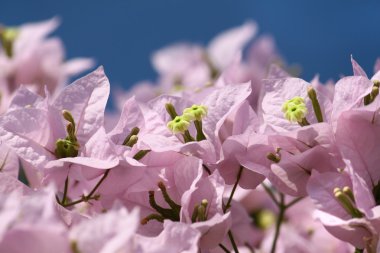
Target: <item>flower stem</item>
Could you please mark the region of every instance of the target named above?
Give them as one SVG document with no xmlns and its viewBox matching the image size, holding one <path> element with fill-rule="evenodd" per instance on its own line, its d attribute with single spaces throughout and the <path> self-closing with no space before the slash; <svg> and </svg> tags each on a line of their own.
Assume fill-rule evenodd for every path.
<svg viewBox="0 0 380 253">
<path fill-rule="evenodd" d="M 61 203 L 64 205 L 66 203 L 68 191 L 69 178 L 67 175 L 65 182 L 63 196 Z"/>
<path fill-rule="evenodd" d="M 303 197 L 300 197 L 296 198 L 291 201 L 287 204 L 286 205 L 286 209 L 287 209 L 294 205 L 303 199 Z"/>
<path fill-rule="evenodd" d="M 234 237 L 231 230 L 228 231 L 228 236 L 232 245 L 233 249 L 234 249 L 235 253 L 239 253 L 239 252 L 238 248 L 234 239 Z"/>
<path fill-rule="evenodd" d="M 197 141 L 201 141 L 206 139 L 206 137 L 203 132 L 202 127 L 202 121 L 198 120 L 195 120 L 194 123 L 195 127 L 197 131 L 196 139 Z"/>
<path fill-rule="evenodd" d="M 222 249 L 225 253 L 231 253 L 224 245 L 220 243 L 219 245 L 220 249 L 221 247 Z"/>
<path fill-rule="evenodd" d="M 67 207 L 72 206 L 78 204 L 82 202 L 87 202 L 92 199 L 98 199 L 98 196 L 94 195 L 97 190 L 108 175 L 110 171 L 110 169 L 108 169 L 103 175 L 102 177 L 94 187 L 88 195 L 84 195 L 79 199 L 75 201 L 68 203 L 67 204 L 62 201 L 62 203 L 60 203 L 63 207 Z"/>
<path fill-rule="evenodd" d="M 238 173 L 237 178 L 234 185 L 228 200 L 226 204 L 223 209 L 224 213 L 226 213 L 229 208 L 231 207 L 231 203 L 235 192 L 236 190 L 241 177 L 243 170 L 244 167 L 242 166 L 240 166 Z"/>
<path fill-rule="evenodd" d="M 235 192 L 237 188 L 239 182 L 241 178 L 242 173 L 244 168 L 243 166 L 240 166 L 236 180 L 230 195 L 228 200 L 226 204 L 223 208 L 223 212 L 226 213 L 231 206 L 231 203 Z M 230 240 L 232 246 L 235 252 L 235 253 L 239 253 L 234 237 L 231 230 L 228 231 L 228 236 Z"/>
<path fill-rule="evenodd" d="M 272 245 L 271 252 L 271 253 L 275 253 L 278 239 L 279 237 L 281 226 L 284 219 L 285 212 L 287 207 L 284 202 L 285 196 L 284 198 L 284 194 L 280 193 L 280 202 L 278 206 L 279 210 L 279 214 L 276 223 L 275 234 Z"/>
<path fill-rule="evenodd" d="M 271 188 L 264 183 L 261 183 L 262 186 L 272 200 L 278 207 L 279 203 L 277 199 L 272 190 Z"/>
<path fill-rule="evenodd" d="M 87 196 L 87 197 L 91 198 L 95 193 L 102 183 L 106 178 L 108 175 L 110 171 L 110 169 L 108 169 L 103 175 L 102 177 L 92 190 Z"/>
</svg>

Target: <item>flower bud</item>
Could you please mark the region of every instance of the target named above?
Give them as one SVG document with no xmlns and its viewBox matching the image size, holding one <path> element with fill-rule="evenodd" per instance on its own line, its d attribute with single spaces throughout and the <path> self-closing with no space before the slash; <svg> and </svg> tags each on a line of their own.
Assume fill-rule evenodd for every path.
<svg viewBox="0 0 380 253">
<path fill-rule="evenodd" d="M 8 57 L 12 57 L 13 53 L 13 45 L 19 33 L 18 29 L 16 28 L 0 28 L 0 40 L 5 52 Z"/>
<path fill-rule="evenodd" d="M 166 105 L 165 103 L 165 108 L 167 112 L 170 116 L 173 119 L 171 120 L 176 119 L 174 118 L 178 116 L 178 115 L 173 105 L 174 104 L 168 103 Z"/>
<path fill-rule="evenodd" d="M 74 128 L 75 127 L 75 123 L 74 119 L 72 115 L 69 111 L 65 110 L 62 110 L 62 114 L 64 119 L 73 124 Z"/>
<path fill-rule="evenodd" d="M 136 144 L 138 140 L 138 136 L 136 135 L 132 135 L 129 139 L 125 145 L 125 146 L 132 147 Z"/>
<path fill-rule="evenodd" d="M 78 155 L 78 151 L 79 147 L 74 143 L 73 144 L 70 140 L 64 139 L 59 139 L 56 141 L 56 145 L 55 154 L 57 158 L 57 159 L 69 157 L 75 157 Z"/>
</svg>

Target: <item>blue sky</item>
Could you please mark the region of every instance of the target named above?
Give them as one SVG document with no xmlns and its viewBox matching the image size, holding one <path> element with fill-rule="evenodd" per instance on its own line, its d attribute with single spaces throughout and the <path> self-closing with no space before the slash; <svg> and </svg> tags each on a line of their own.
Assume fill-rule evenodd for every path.
<svg viewBox="0 0 380 253">
<path fill-rule="evenodd" d="M 1 0 L 1 24 L 15 25 L 30 21 L 44 20 L 58 15 L 63 23 L 55 34 L 62 38 L 65 44 L 68 57 L 83 56 L 93 57 L 99 65 L 104 65 L 112 84 L 127 87 L 140 80 L 147 79 L 154 80 L 156 75 L 150 64 L 150 56 L 153 51 L 168 44 L 178 41 L 191 41 L 205 44 L 215 35 L 225 29 L 242 24 L 245 20 L 252 19 L 258 22 L 261 34 L 271 34 L 276 40 L 279 50 L 288 62 L 300 64 L 303 70 L 302 77 L 309 80 L 318 72 L 323 80 L 330 78 L 337 79 L 340 74 L 351 75 L 350 53 L 371 75 L 375 59 L 380 55 L 379 11 L 380 2 L 367 0 L 317 0 L 289 0 L 285 1 L 265 0 L 140 0 L 94 0 L 90 1 L 76 0 L 55 1 L 41 0 Z"/>
</svg>

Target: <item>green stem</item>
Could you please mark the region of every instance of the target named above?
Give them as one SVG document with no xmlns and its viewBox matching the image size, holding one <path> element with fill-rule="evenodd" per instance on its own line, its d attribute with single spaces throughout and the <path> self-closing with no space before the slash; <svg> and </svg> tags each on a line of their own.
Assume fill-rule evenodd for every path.
<svg viewBox="0 0 380 253">
<path fill-rule="evenodd" d="M 307 119 L 306 118 L 302 118 L 301 121 L 298 122 L 300 126 L 307 126 L 311 124 L 307 121 Z"/>
<path fill-rule="evenodd" d="M 271 189 L 264 183 L 261 184 L 264 189 L 272 200 L 278 207 L 279 203 L 277 199 Z"/>
<path fill-rule="evenodd" d="M 67 175 L 65 182 L 63 196 L 61 203 L 64 204 L 66 203 L 68 191 L 69 178 Z"/>
<path fill-rule="evenodd" d="M 276 223 L 275 234 L 274 239 L 272 244 L 271 253 L 275 253 L 276 249 L 277 243 L 279 236 L 282 222 L 283 222 L 286 209 L 287 208 L 284 202 L 284 194 L 280 193 L 280 202 L 278 206 L 279 210 L 279 214 Z"/>
<path fill-rule="evenodd" d="M 79 199 L 78 200 L 65 204 L 67 203 L 60 203 L 63 207 L 67 207 L 72 206 L 78 204 L 82 202 L 87 202 L 92 199 L 98 199 L 98 197 L 97 196 L 93 196 L 102 183 L 106 178 L 108 175 L 110 171 L 110 169 L 108 169 L 103 175 L 102 177 L 91 191 L 88 195 L 83 196 Z"/>
<path fill-rule="evenodd" d="M 297 203 L 303 199 L 303 197 L 299 197 L 295 199 L 294 199 L 286 205 L 286 208 L 289 208 Z"/>
<path fill-rule="evenodd" d="M 232 190 L 226 205 L 223 208 L 223 212 L 226 213 L 231 206 L 231 204 L 234 194 L 236 190 L 242 174 L 244 167 L 242 166 L 240 166 L 238 173 L 237 178 Z M 235 253 L 239 253 L 237 246 L 235 241 L 231 230 L 228 231 L 228 236 L 230 240 L 232 246 L 235 252 Z"/>
<path fill-rule="evenodd" d="M 146 154 L 150 152 L 150 150 L 141 150 L 137 152 L 133 157 L 135 160 L 141 160 Z"/>
<path fill-rule="evenodd" d="M 362 249 L 355 248 L 355 249 L 354 253 L 362 253 L 365 251 Z"/>
<path fill-rule="evenodd" d="M 108 169 L 104 174 L 97 184 L 95 186 L 91 192 L 87 195 L 90 199 L 91 198 L 100 186 L 104 180 L 105 180 L 108 175 L 110 171 L 110 169 Z"/>
<path fill-rule="evenodd" d="M 186 130 L 183 135 L 184 141 L 186 143 L 194 141 L 194 138 L 193 138 L 188 130 Z"/>
<path fill-rule="evenodd" d="M 206 137 L 203 132 L 202 125 L 202 121 L 198 120 L 195 120 L 194 123 L 195 127 L 197 131 L 196 139 L 197 141 L 201 141 L 206 139 Z"/>
<path fill-rule="evenodd" d="M 231 203 L 235 192 L 236 190 L 241 177 L 243 170 L 244 167 L 242 166 L 240 166 L 238 173 L 237 178 L 230 195 L 228 200 L 224 208 L 223 209 L 223 210 L 225 214 L 230 207 L 231 207 Z"/>
</svg>

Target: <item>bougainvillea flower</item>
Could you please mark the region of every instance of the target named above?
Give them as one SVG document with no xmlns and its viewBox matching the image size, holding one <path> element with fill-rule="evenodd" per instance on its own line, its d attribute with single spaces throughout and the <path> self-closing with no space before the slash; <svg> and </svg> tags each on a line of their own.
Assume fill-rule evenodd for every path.
<svg viewBox="0 0 380 253">
<path fill-rule="evenodd" d="M 24 162 L 37 171 L 46 173 L 50 168 L 61 167 L 66 163 L 73 163 L 101 169 L 111 168 L 117 165 L 118 161 L 111 142 L 109 141 L 103 128 L 104 111 L 109 92 L 109 83 L 101 67 L 92 73 L 67 87 L 53 100 L 49 97 L 43 99 L 22 90 L 21 94 L 16 96 L 15 103 L 10 107 L 14 108 L 3 116 L 1 126 L 1 137 L 20 157 Z M 18 101 L 22 103 L 18 106 L 14 105 Z M 33 103 L 24 106 L 26 101 Z M 68 150 L 62 155 L 63 148 Z M 60 143 L 68 146 L 59 146 Z M 67 129 L 65 134 L 65 124 Z M 56 171 L 52 168 L 51 172 Z"/>
</svg>

